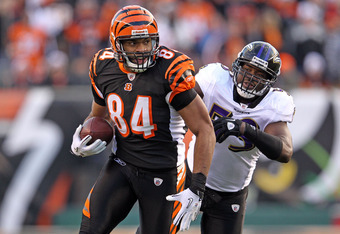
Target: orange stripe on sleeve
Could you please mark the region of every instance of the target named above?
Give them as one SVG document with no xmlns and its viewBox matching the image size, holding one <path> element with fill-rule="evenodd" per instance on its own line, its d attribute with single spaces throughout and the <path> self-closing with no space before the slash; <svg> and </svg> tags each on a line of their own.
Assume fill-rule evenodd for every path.
<svg viewBox="0 0 340 234">
<path fill-rule="evenodd" d="M 93 60 L 93 72 L 95 76 L 97 76 L 96 71 L 96 67 L 98 56 L 100 51 L 96 53 Z"/>
<path fill-rule="evenodd" d="M 195 84 L 195 77 L 191 74 L 185 74 L 186 71 L 195 71 L 194 67 L 193 62 L 190 58 L 185 55 L 181 55 L 173 61 L 166 72 L 165 77 L 169 81 L 172 92 L 170 96 L 169 101 L 171 102 L 174 97 L 175 96 L 179 93 L 183 92 L 190 89 L 194 88 Z"/>
<path fill-rule="evenodd" d="M 189 59 L 186 55 L 182 55 L 178 57 L 170 64 L 170 65 L 165 74 L 165 78 L 167 79 L 169 71 L 170 72 L 174 69 L 173 66 L 181 60 L 184 60 Z"/>
<path fill-rule="evenodd" d="M 89 71 L 89 75 L 91 82 L 92 85 L 95 91 L 99 97 L 104 98 L 102 94 L 98 88 L 97 87 L 94 80 L 95 76 L 97 76 L 96 71 L 96 66 L 98 58 L 100 51 L 96 53 L 93 58 L 90 65 Z"/>
</svg>

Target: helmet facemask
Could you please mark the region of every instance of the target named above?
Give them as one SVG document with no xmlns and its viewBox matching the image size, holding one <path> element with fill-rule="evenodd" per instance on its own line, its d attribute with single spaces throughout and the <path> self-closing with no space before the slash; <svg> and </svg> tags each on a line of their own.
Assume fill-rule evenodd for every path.
<svg viewBox="0 0 340 234">
<path fill-rule="evenodd" d="M 146 52 L 128 52 L 124 49 L 122 41 L 126 40 L 130 40 L 148 38 L 149 36 L 145 37 L 127 38 L 123 38 L 119 39 L 118 37 L 115 41 L 117 50 L 116 56 L 116 59 L 120 62 L 124 63 L 124 66 L 134 72 L 139 73 L 143 72 L 149 68 L 154 66 L 156 62 L 155 58 L 156 58 L 158 52 L 159 44 L 159 39 L 158 35 L 153 35 L 155 36 L 150 36 L 151 40 L 152 46 L 151 50 Z"/>
<path fill-rule="evenodd" d="M 232 65 L 232 70 L 234 75 L 233 80 L 238 93 L 242 97 L 247 99 L 251 99 L 263 95 L 273 86 L 277 79 L 280 72 L 281 64 L 281 60 L 278 52 L 273 46 L 266 42 L 258 41 L 247 44 L 238 55 L 238 57 Z M 245 65 L 255 68 L 260 71 L 262 71 L 267 75 L 261 76 L 252 74 L 245 69 L 244 68 Z"/>
<path fill-rule="evenodd" d="M 253 98 L 257 96 L 261 96 L 268 91 L 271 86 L 275 83 L 275 80 L 271 80 L 261 77 L 252 74 L 244 69 L 241 65 L 237 65 L 236 61 L 232 64 L 233 70 L 234 78 L 233 76 L 235 86 L 239 95 L 244 98 L 249 99 Z M 243 76 L 242 77 L 241 81 L 239 80 L 239 76 Z M 268 76 L 270 75 L 266 74 L 268 78 Z"/>
<path fill-rule="evenodd" d="M 143 72 L 149 68 L 155 65 L 159 47 L 159 36 L 157 23 L 153 15 L 146 9 L 137 5 L 131 5 L 122 8 L 116 13 L 111 22 L 110 33 L 110 41 L 114 54 L 116 60 L 124 65 L 127 69 L 137 73 Z M 149 37 L 151 40 L 151 50 L 146 52 L 142 51 L 132 52 L 127 52 L 123 45 L 126 40 L 144 39 Z"/>
</svg>

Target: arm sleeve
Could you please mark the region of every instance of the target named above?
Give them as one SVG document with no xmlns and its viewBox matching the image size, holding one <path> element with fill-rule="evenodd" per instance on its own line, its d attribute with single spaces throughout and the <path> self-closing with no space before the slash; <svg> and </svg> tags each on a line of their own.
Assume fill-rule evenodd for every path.
<svg viewBox="0 0 340 234">
<path fill-rule="evenodd" d="M 191 89 L 180 93 L 175 96 L 174 97 L 171 103 L 171 104 L 175 109 L 177 111 L 181 110 L 183 108 L 189 104 L 195 98 L 197 94 L 195 90 L 193 89 Z"/>
<path fill-rule="evenodd" d="M 165 74 L 165 77 L 168 81 L 171 92 L 169 99 L 169 100 L 171 104 L 175 96 L 180 94 L 181 93 L 194 88 L 195 86 L 195 75 L 194 77 L 195 70 L 193 65 L 193 61 L 187 56 L 183 54 L 178 55 L 180 56 L 175 57 L 175 58 L 171 63 L 168 68 Z"/>
<path fill-rule="evenodd" d="M 246 127 L 245 129 L 244 136 L 251 140 L 255 145 L 264 155 L 270 159 L 275 160 L 281 155 L 283 144 L 280 138 L 276 136 L 273 136 L 258 129 L 257 129 L 249 124 L 246 123 Z"/>
</svg>

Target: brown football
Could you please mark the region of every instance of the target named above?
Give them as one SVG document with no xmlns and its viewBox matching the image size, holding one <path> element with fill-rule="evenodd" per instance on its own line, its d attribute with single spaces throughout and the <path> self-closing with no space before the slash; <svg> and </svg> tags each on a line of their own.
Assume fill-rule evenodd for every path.
<svg viewBox="0 0 340 234">
<path fill-rule="evenodd" d="M 88 144 L 87 142 L 88 145 L 94 142 L 95 140 L 100 139 L 106 142 L 107 146 L 112 140 L 114 134 L 114 130 L 110 123 L 106 120 L 104 118 L 98 117 L 92 117 L 85 121 L 83 125 L 82 129 L 80 133 L 80 138 L 83 139 L 84 137 L 88 135 L 92 136 L 92 138 Z"/>
</svg>

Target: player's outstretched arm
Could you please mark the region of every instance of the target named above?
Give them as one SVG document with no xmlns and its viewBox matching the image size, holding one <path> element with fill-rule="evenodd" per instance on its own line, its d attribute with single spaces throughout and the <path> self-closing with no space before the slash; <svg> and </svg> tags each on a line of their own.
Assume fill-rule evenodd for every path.
<svg viewBox="0 0 340 234">
<path fill-rule="evenodd" d="M 291 158 L 293 153 L 292 138 L 286 122 L 278 122 L 269 124 L 264 131 L 262 131 L 249 124 L 237 119 L 235 119 L 228 117 L 223 117 L 218 119 L 213 122 L 216 135 L 216 139 L 218 143 L 223 142 L 227 137 L 231 135 L 238 136 L 243 135 L 255 144 L 255 145 L 264 155 L 270 159 L 278 161 L 283 163 L 287 163 Z"/>
<path fill-rule="evenodd" d="M 282 142 L 279 144 L 282 144 L 281 149 L 276 153 L 272 152 L 273 157 L 277 159 L 274 160 L 284 163 L 285 163 L 289 162 L 293 154 L 293 148 L 292 137 L 289 129 L 286 122 L 275 122 L 277 123 L 272 123 L 268 125 L 265 129 L 263 133 L 263 135 L 267 134 L 276 138 L 276 140 Z M 270 158 L 269 152 L 268 154 L 269 156 L 265 155 L 269 158 Z M 260 150 L 264 153 L 261 149 Z"/>
</svg>

